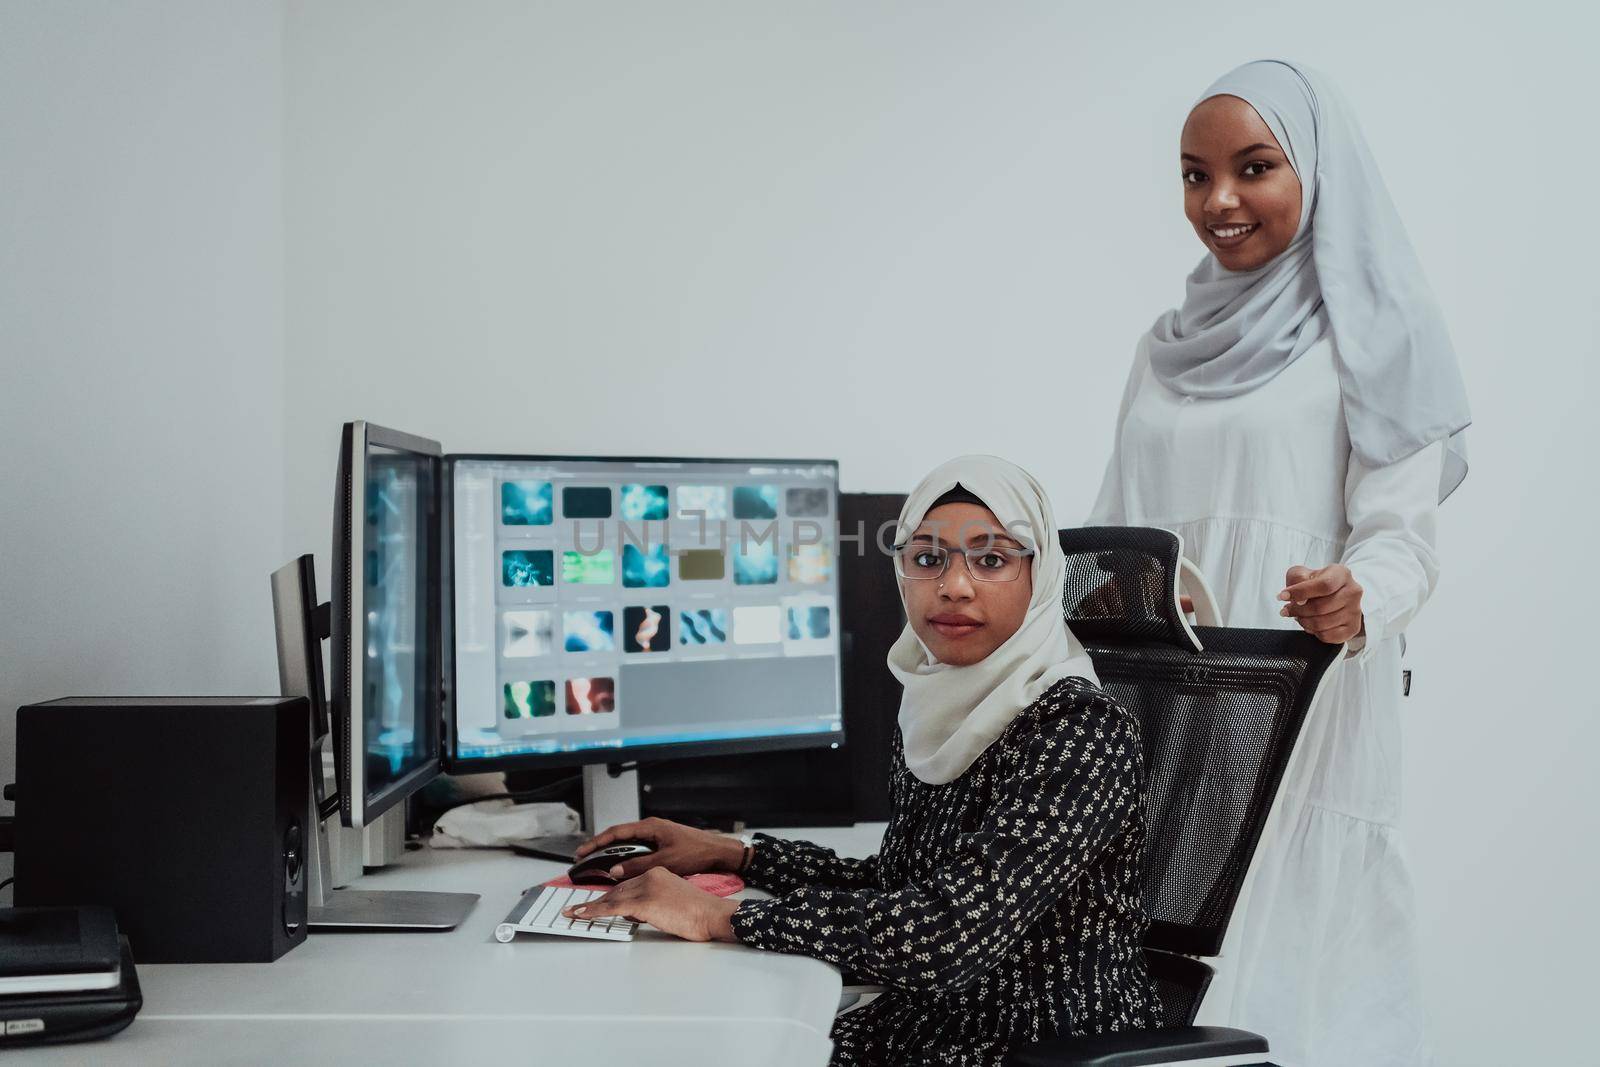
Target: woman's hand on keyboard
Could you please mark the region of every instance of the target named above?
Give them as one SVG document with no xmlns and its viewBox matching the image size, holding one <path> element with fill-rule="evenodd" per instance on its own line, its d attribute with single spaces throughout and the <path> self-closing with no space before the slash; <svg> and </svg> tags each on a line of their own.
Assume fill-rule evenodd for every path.
<svg viewBox="0 0 1600 1067">
<path fill-rule="evenodd" d="M 715 896 L 700 889 L 665 869 L 658 867 L 621 883 L 601 897 L 587 903 L 568 907 L 563 914 L 577 919 L 595 919 L 611 916 L 621 916 L 650 925 L 664 932 L 692 941 L 735 941 L 730 919 L 739 902 Z"/>
<path fill-rule="evenodd" d="M 619 880 L 635 877 L 650 869 L 661 868 L 678 875 L 714 872 L 736 872 L 743 861 L 744 847 L 740 840 L 727 835 L 701 830 L 658 818 L 650 818 L 611 827 L 578 847 L 575 857 L 580 860 L 595 850 L 619 841 L 638 841 L 650 844 L 655 848 L 655 853 L 620 863 L 609 872 Z"/>
</svg>

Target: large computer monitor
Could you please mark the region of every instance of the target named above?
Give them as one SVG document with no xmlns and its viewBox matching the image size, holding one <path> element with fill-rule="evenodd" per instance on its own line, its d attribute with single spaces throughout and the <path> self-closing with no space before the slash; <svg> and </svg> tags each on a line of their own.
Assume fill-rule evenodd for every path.
<svg viewBox="0 0 1600 1067">
<path fill-rule="evenodd" d="M 345 826 L 364 828 L 440 773 L 440 663 L 441 631 L 438 501 L 440 445 L 359 421 L 343 427 L 335 493 L 332 596 L 328 604 L 318 604 L 312 556 L 304 555 L 274 572 L 272 583 L 281 685 L 286 695 L 307 695 L 312 713 L 306 740 L 314 787 L 307 799 L 307 825 L 313 828 L 308 867 L 309 925 L 314 929 L 450 929 L 460 922 L 478 899 L 476 894 L 336 889 L 327 821 L 337 810 Z M 337 797 L 328 797 L 323 786 L 324 742 L 330 729 L 323 717 L 331 719 Z M 331 643 L 331 692 L 324 692 L 322 640 Z"/>
<path fill-rule="evenodd" d="M 452 455 L 446 465 L 451 603 L 445 715 L 449 766 L 454 773 L 518 767 L 628 762 L 707 754 L 836 745 L 843 741 L 837 551 L 838 469 L 834 461 Z"/>
<path fill-rule="evenodd" d="M 439 443 L 360 421 L 343 428 L 336 489 L 333 555 L 331 709 L 334 726 L 342 814 L 346 826 L 365 827 L 440 773 L 441 607 L 439 500 L 442 451 Z"/>
</svg>

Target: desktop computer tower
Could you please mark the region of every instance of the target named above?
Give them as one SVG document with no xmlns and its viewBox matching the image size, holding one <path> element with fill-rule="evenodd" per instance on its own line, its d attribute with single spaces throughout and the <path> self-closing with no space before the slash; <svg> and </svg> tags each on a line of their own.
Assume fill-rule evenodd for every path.
<svg viewBox="0 0 1600 1067">
<path fill-rule="evenodd" d="M 17 905 L 103 905 L 112 908 L 137 962 L 269 962 L 303 941 L 307 931 L 306 850 L 315 844 L 304 821 L 309 799 L 310 712 L 303 697 L 77 697 L 24 706 L 17 717 L 15 901 Z"/>
</svg>

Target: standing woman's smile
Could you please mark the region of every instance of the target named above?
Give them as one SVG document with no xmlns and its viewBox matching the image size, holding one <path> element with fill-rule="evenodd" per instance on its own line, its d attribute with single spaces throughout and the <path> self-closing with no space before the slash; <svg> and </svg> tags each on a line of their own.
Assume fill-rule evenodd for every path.
<svg viewBox="0 0 1600 1067">
<path fill-rule="evenodd" d="M 1301 214 L 1301 185 L 1279 143 L 1251 105 L 1235 96 L 1218 95 L 1203 102 L 1192 111 L 1180 137 L 1185 214 L 1200 240 L 1230 271 L 1249 271 L 1265 265 L 1290 246 L 1295 237 Z"/>
</svg>

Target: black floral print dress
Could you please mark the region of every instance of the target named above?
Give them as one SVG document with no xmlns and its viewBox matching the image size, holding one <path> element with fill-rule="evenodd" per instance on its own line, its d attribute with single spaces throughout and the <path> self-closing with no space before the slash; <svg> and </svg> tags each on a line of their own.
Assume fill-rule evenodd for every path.
<svg viewBox="0 0 1600 1067">
<path fill-rule="evenodd" d="M 1141 905 L 1141 859 L 1145 836 L 1144 783 L 1139 726 L 1134 716 L 1087 680 L 1068 677 L 1023 711 L 962 776 L 944 786 L 924 784 L 907 770 L 897 735 L 891 820 L 878 856 L 844 860 L 822 846 L 759 835 L 745 879 L 779 898 L 741 903 L 731 920 L 739 941 L 759 948 L 809 955 L 840 967 L 851 981 L 883 984 L 889 992 L 835 1021 L 834 1064 L 999 1063 L 1007 1048 L 1055 1036 L 1155 1026 L 1158 1007 L 1140 947 L 1148 922 Z"/>
</svg>

